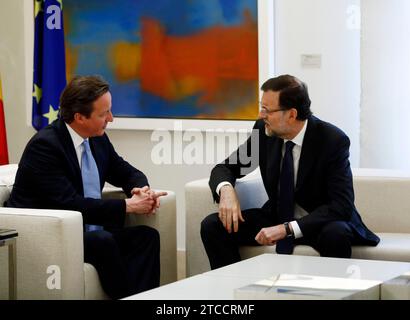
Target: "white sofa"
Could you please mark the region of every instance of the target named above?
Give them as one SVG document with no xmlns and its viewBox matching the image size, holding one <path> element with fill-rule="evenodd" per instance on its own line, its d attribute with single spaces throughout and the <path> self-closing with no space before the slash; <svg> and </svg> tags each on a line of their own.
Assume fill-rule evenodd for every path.
<svg viewBox="0 0 410 320">
<path fill-rule="evenodd" d="M 401 261 L 410 262 L 410 172 L 375 169 L 353 169 L 353 176 L 355 195 L 355 204 L 365 224 L 382 239 L 377 247 L 359 246 L 353 246 L 352 257 L 359 259 Z M 212 196 L 208 184 L 208 179 L 201 179 L 189 183 L 185 185 L 186 205 L 186 264 L 187 276 L 195 275 L 209 270 L 209 263 L 200 236 L 200 222 L 209 214 L 218 211 L 217 204 L 213 202 Z M 236 189 L 240 199 L 242 209 L 260 207 L 268 199 L 260 176 L 259 168 L 252 173 L 237 181 Z M 267 252 L 275 253 L 275 246 L 256 247 L 250 246 L 244 246 L 239 249 L 243 259 Z M 311 247 L 299 245 L 295 247 L 294 254 L 303 255 L 320 255 Z"/>
<path fill-rule="evenodd" d="M 107 297 L 102 288 L 95 268 L 90 264 L 84 263 L 83 246 L 82 216 L 80 212 L 74 211 L 31 209 L 3 208 L 3 202 L 8 199 L 14 180 L 17 165 L 0 166 L 0 228 L 12 228 L 18 230 L 17 247 L 17 299 L 106 299 Z M 161 260 L 161 284 L 169 283 L 177 280 L 176 261 L 176 198 L 173 192 L 167 191 L 168 195 L 161 198 L 161 207 L 154 216 L 127 216 L 126 225 L 144 224 L 155 228 L 160 232 Z M 8 299 L 8 257 L 6 248 L 0 246 L 0 299 Z M 56 273 L 47 273 L 48 266 L 58 266 L 61 271 L 61 289 L 55 289 L 51 290 L 47 288 L 47 279 Z M 124 198 L 124 194 L 120 189 L 109 186 L 103 189 L 103 198 Z"/>
</svg>

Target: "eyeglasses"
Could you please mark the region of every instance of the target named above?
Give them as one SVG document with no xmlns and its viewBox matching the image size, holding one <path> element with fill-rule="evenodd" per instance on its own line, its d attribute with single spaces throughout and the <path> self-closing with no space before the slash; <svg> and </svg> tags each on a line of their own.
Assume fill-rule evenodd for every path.
<svg viewBox="0 0 410 320">
<path fill-rule="evenodd" d="M 272 114 L 276 112 L 283 111 L 287 111 L 284 109 L 278 109 L 272 110 L 268 110 L 266 106 L 264 106 L 260 103 L 259 102 L 260 108 L 260 113 L 263 115 L 267 115 Z"/>
</svg>

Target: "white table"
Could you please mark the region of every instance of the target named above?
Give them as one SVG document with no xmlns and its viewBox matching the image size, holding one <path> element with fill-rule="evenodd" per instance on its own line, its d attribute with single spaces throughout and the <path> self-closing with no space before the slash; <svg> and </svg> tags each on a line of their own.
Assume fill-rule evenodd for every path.
<svg viewBox="0 0 410 320">
<path fill-rule="evenodd" d="M 410 263 L 369 260 L 328 258 L 308 256 L 264 254 L 225 267 L 214 270 L 135 295 L 125 298 L 130 300 L 234 300 L 234 289 L 238 288 L 281 273 L 300 274 L 346 278 L 355 278 L 369 280 L 387 281 L 404 273 L 410 271 Z"/>
<path fill-rule="evenodd" d="M 17 236 L 13 236 L 8 238 L 0 240 L 0 247 L 7 246 L 9 251 L 8 254 L 8 261 L 9 267 L 8 265 L 9 279 L 9 299 L 12 300 L 17 300 L 17 265 L 16 240 Z"/>
</svg>

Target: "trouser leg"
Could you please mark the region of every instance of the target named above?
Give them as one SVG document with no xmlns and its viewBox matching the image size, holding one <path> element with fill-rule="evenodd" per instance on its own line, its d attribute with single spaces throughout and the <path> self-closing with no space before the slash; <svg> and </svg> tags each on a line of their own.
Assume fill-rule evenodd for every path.
<svg viewBox="0 0 410 320">
<path fill-rule="evenodd" d="M 297 239 L 296 242 L 298 244 L 304 244 L 312 246 L 316 250 L 318 251 L 321 256 L 326 257 L 346 258 L 350 258 L 352 251 L 351 247 L 355 240 L 354 233 L 350 226 L 346 222 L 342 221 L 334 221 L 325 225 L 320 231 L 318 235 L 310 238 L 305 238 Z"/>
<path fill-rule="evenodd" d="M 108 296 L 113 299 L 118 299 L 128 295 L 129 292 L 125 266 L 122 259 L 119 248 L 111 233 L 103 230 L 84 233 L 84 261 L 93 265 L 96 269 L 98 273 L 102 287 Z"/>
<path fill-rule="evenodd" d="M 245 222 L 239 224 L 239 228 L 238 232 L 228 233 L 219 219 L 218 214 L 216 213 L 210 215 L 203 220 L 201 224 L 201 237 L 210 262 L 211 269 L 215 269 L 221 267 L 240 261 L 241 259 L 239 252 L 239 245 L 259 245 L 255 240 L 256 235 L 262 227 L 273 226 L 272 217 L 261 209 L 250 209 L 242 211 L 242 215 L 245 221 Z"/>
<path fill-rule="evenodd" d="M 133 227 L 125 228 L 118 232 L 114 232 L 114 236 L 121 250 L 121 254 L 124 260 L 126 267 L 130 290 L 130 294 L 134 294 L 154 288 L 158 287 L 160 282 L 160 237 L 158 231 L 148 226 L 137 226 Z"/>
<path fill-rule="evenodd" d="M 102 287 L 109 297 L 113 299 L 118 299 L 147 290 L 154 288 L 159 286 L 160 272 L 160 260 L 159 255 L 160 249 L 158 232 L 154 229 L 146 226 L 138 226 L 128 228 L 118 229 L 110 232 L 105 230 L 89 232 L 84 233 L 84 256 L 85 262 L 92 264 L 98 272 Z"/>
</svg>

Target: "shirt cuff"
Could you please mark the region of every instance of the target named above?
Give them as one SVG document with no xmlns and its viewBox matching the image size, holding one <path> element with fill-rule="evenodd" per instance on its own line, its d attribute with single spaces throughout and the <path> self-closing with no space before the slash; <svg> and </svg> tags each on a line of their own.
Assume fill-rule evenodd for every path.
<svg viewBox="0 0 410 320">
<path fill-rule="evenodd" d="M 220 190 L 223 186 L 227 185 L 231 185 L 232 187 L 232 184 L 231 183 L 227 181 L 222 181 L 224 182 L 219 183 L 216 189 L 216 194 L 219 195 L 220 195 Z"/>
<path fill-rule="evenodd" d="M 290 223 L 292 227 L 294 235 L 295 240 L 296 239 L 304 237 L 303 236 L 303 235 L 297 222 L 295 221 L 291 221 Z"/>
</svg>

